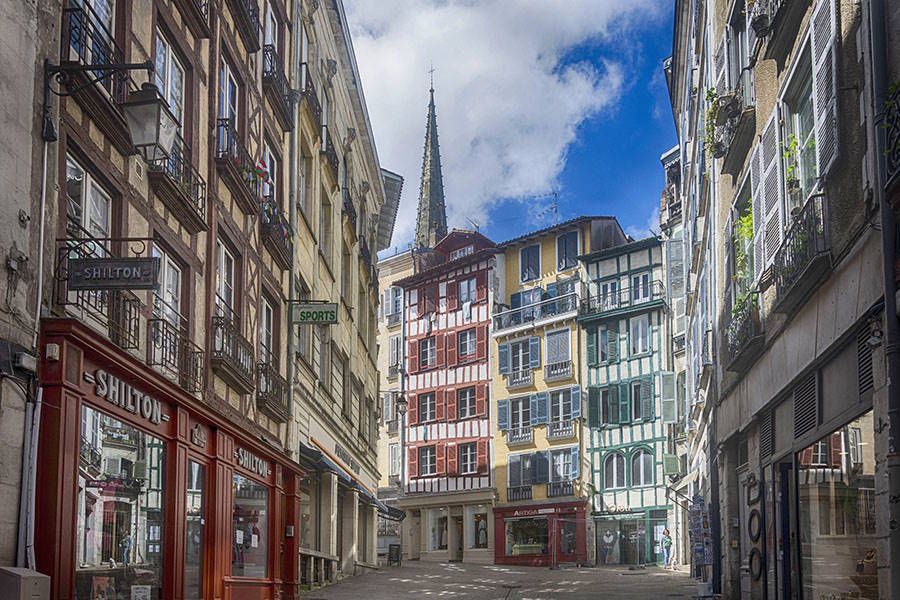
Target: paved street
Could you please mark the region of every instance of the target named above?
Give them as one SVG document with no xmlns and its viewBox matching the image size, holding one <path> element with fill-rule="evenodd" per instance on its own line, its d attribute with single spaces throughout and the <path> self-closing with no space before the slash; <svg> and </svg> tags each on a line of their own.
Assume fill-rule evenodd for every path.
<svg viewBox="0 0 900 600">
<path fill-rule="evenodd" d="M 667 572 L 655 567 L 631 571 L 626 568 L 592 568 L 553 570 L 543 568 L 434 563 L 413 561 L 405 563 L 402 568 L 385 568 L 366 575 L 348 579 L 335 585 L 308 594 L 308 600 L 362 600 L 440 598 L 475 600 L 502 600 L 508 596 L 509 600 L 586 600 L 690 598 L 697 585 L 684 573 Z M 519 586 L 509 590 L 505 585 Z"/>
</svg>

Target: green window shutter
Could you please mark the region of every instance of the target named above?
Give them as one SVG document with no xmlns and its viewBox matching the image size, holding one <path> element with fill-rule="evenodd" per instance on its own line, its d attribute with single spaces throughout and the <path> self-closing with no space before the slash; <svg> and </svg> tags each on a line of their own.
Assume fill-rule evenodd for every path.
<svg viewBox="0 0 900 600">
<path fill-rule="evenodd" d="M 628 384 L 619 384 L 619 423 L 628 423 L 631 421 L 630 398 L 629 388 Z"/>
<path fill-rule="evenodd" d="M 652 420 L 654 416 L 654 406 L 652 388 L 652 378 L 647 375 L 640 377 L 641 385 L 642 416 L 644 420 Z"/>
<path fill-rule="evenodd" d="M 607 362 L 612 363 L 617 362 L 619 357 L 619 331 L 618 322 L 614 321 L 608 324 L 608 339 Z"/>
<path fill-rule="evenodd" d="M 620 421 L 619 409 L 620 405 L 619 400 L 619 388 L 616 384 L 608 387 L 608 396 L 607 400 L 608 412 L 608 418 L 606 424 L 618 424 Z"/>
<path fill-rule="evenodd" d="M 600 389 L 595 387 L 588 387 L 588 423 L 590 428 L 599 428 L 601 424 L 601 408 L 600 403 L 602 395 Z"/>
<path fill-rule="evenodd" d="M 588 366 L 598 366 L 597 349 L 597 345 L 598 331 L 596 326 L 587 329 L 587 362 Z"/>
</svg>

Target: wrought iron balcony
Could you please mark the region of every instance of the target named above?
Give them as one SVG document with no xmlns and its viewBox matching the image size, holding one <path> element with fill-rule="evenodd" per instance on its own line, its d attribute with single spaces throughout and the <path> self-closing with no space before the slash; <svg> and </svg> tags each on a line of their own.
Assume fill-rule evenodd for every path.
<svg viewBox="0 0 900 600">
<path fill-rule="evenodd" d="M 367 267 L 372 267 L 372 259 L 371 254 L 368 243 L 365 236 L 359 238 L 359 246 L 360 254 L 364 262 Z"/>
<path fill-rule="evenodd" d="M 209 13 L 208 9 L 209 5 L 208 0 L 175 0 L 179 13 L 184 19 L 193 34 L 197 38 L 207 38 L 211 35 L 208 21 Z"/>
<path fill-rule="evenodd" d="M 400 324 L 401 318 L 400 313 L 392 313 L 387 316 L 387 323 L 388 327 L 392 327 Z"/>
<path fill-rule="evenodd" d="M 574 481 L 568 481 L 548 482 L 546 492 L 548 497 L 552 497 L 573 496 L 575 493 L 575 488 Z"/>
<path fill-rule="evenodd" d="M 544 377 L 545 381 L 552 381 L 568 379 L 572 377 L 572 360 L 566 360 L 547 364 L 544 368 Z"/>
<path fill-rule="evenodd" d="M 743 372 L 759 355 L 763 348 L 765 338 L 760 317 L 758 305 L 758 292 L 752 292 L 742 301 L 734 307 L 726 332 L 728 349 L 727 362 L 727 370 L 737 372 Z"/>
<path fill-rule="evenodd" d="M 387 428 L 388 434 L 396 434 L 399 430 L 399 419 L 393 419 L 387 422 Z"/>
<path fill-rule="evenodd" d="M 262 80 L 263 90 L 272 105 L 276 117 L 284 132 L 292 130 L 294 124 L 292 95 L 290 85 L 284 73 L 283 64 L 274 45 L 269 44 L 263 48 L 263 73 Z"/>
<path fill-rule="evenodd" d="M 511 371 L 507 376 L 507 388 L 510 389 L 529 387 L 533 384 L 533 372 L 530 368 L 517 371 Z"/>
<path fill-rule="evenodd" d="M 336 179 L 338 175 L 338 158 L 329 129 L 326 125 L 325 127 L 322 127 L 323 132 L 322 147 L 321 151 L 326 161 L 332 172 L 332 176 Z"/>
<path fill-rule="evenodd" d="M 259 10 L 256 0 L 228 0 L 229 7 L 231 10 L 235 25 L 243 42 L 247 52 L 252 53 L 260 49 L 259 31 L 260 27 L 259 18 Z"/>
<path fill-rule="evenodd" d="M 94 446 L 83 434 L 81 437 L 79 454 L 82 465 L 99 473 L 101 471 L 102 463 L 102 455 L 99 449 Z"/>
<path fill-rule="evenodd" d="M 345 186 L 343 190 L 342 214 L 347 216 L 352 230 L 356 231 L 358 217 L 356 209 L 354 205 L 351 190 Z"/>
<path fill-rule="evenodd" d="M 121 154 L 130 155 L 134 152 L 130 132 L 119 105 L 125 101 L 130 90 L 136 89 L 126 71 L 115 72 L 102 77 L 92 86 L 91 81 L 101 76 L 101 72 L 73 72 L 63 82 L 70 91 L 80 89 L 73 97 L 81 107 Z M 103 66 L 125 63 L 125 53 L 116 43 L 114 35 L 89 3 L 77 0 L 69 0 L 63 10 L 61 64 L 72 63 Z"/>
<path fill-rule="evenodd" d="M 566 316 L 576 310 L 578 305 L 578 293 L 572 292 L 525 306 L 498 312 L 494 317 L 494 331 L 496 332 L 543 320 Z"/>
<path fill-rule="evenodd" d="M 581 302 L 581 317 L 603 317 L 614 314 L 622 314 L 644 310 L 648 307 L 665 302 L 666 292 L 662 281 L 652 281 L 645 285 L 623 288 L 614 293 L 606 294 L 590 295 Z"/>
<path fill-rule="evenodd" d="M 388 366 L 388 376 L 391 380 L 397 377 L 399 372 L 399 365 L 397 364 L 393 364 Z"/>
<path fill-rule="evenodd" d="M 273 195 L 274 191 L 263 202 L 261 209 L 260 228 L 260 233 L 263 243 L 270 253 L 277 264 L 284 270 L 289 270 L 293 257 L 293 231 L 289 221 L 282 211 Z"/>
<path fill-rule="evenodd" d="M 718 115 L 721 123 L 716 127 L 716 135 L 720 137 L 725 146 L 722 165 L 723 171 L 734 175 L 738 174 L 751 147 L 755 131 L 755 102 L 753 81 L 754 71 L 749 69 L 741 72 L 740 80 L 733 90 L 718 99 L 719 105 Z"/>
<path fill-rule="evenodd" d="M 257 370 L 257 408 L 279 422 L 286 422 L 290 416 L 290 409 L 288 403 L 288 386 L 286 380 L 279 374 L 277 360 L 272 360 L 270 356 L 268 361 L 259 363 Z"/>
<path fill-rule="evenodd" d="M 900 86 L 898 86 L 887 102 L 884 122 L 886 146 L 886 164 L 887 172 L 885 189 L 890 190 L 900 181 Z"/>
<path fill-rule="evenodd" d="M 301 93 L 306 105 L 309 110 L 314 122 L 317 133 L 321 126 L 322 111 L 313 80 L 312 71 L 307 63 L 301 63 Z"/>
<path fill-rule="evenodd" d="M 235 127 L 233 119 L 229 118 L 218 118 L 217 123 L 217 130 L 216 161 L 219 171 L 229 184 L 230 189 L 241 210 L 248 215 L 254 215 L 259 209 L 260 181 L 255 172 L 256 167 Z"/>
<path fill-rule="evenodd" d="M 533 440 L 533 429 L 530 425 L 526 427 L 512 428 L 507 430 L 507 445 L 531 444 Z"/>
<path fill-rule="evenodd" d="M 758 12 L 751 10 L 750 24 L 759 38 L 767 37 L 765 52 L 765 58 L 783 57 L 789 52 L 799 32 L 800 27 L 807 11 L 808 3 L 796 0 L 759 0 L 755 3 L 759 5 Z"/>
<path fill-rule="evenodd" d="M 532 499 L 532 486 L 531 485 L 507 487 L 507 501 L 529 500 Z"/>
<path fill-rule="evenodd" d="M 574 437 L 576 432 L 576 419 L 567 419 L 562 421 L 549 421 L 547 428 L 547 438 L 551 440 L 564 439 Z"/>
<path fill-rule="evenodd" d="M 111 443 L 135 447 L 138 445 L 138 434 L 135 429 L 115 426 L 104 425 L 102 429 L 103 433 L 103 439 L 105 443 Z"/>
<path fill-rule="evenodd" d="M 148 320 L 147 353 L 147 365 L 159 368 L 163 374 L 175 380 L 180 387 L 189 392 L 196 392 L 202 390 L 204 366 L 204 351 L 190 340 L 184 329 L 164 318 L 156 317 Z"/>
<path fill-rule="evenodd" d="M 176 139 L 169 157 L 158 159 L 148 164 L 149 178 L 156 195 L 189 233 L 194 234 L 208 229 L 206 213 L 207 185 L 192 163 L 190 149 L 179 135 Z"/>
<path fill-rule="evenodd" d="M 241 333 L 234 314 L 223 303 L 217 303 L 217 315 L 211 319 L 212 339 L 211 363 L 214 370 L 241 393 L 250 393 L 254 387 L 254 375 L 255 368 L 253 346 Z"/>
<path fill-rule="evenodd" d="M 794 220 L 774 258 L 773 273 L 776 293 L 775 312 L 789 313 L 803 301 L 820 281 L 822 276 L 831 267 L 830 240 L 828 233 L 827 202 L 821 193 L 809 198 L 803 208 L 795 215 Z"/>
</svg>

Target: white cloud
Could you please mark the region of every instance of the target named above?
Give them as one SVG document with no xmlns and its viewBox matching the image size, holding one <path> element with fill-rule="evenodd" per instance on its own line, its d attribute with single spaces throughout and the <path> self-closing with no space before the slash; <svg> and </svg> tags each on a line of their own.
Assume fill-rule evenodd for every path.
<svg viewBox="0 0 900 600">
<path fill-rule="evenodd" d="M 467 216 L 485 225 L 488 207 L 499 199 L 532 196 L 550 191 L 564 166 L 567 148 L 575 140 L 578 125 L 590 116 L 615 109 L 624 87 L 630 83 L 625 65 L 611 58 L 560 65 L 562 60 L 572 49 L 595 42 L 614 41 L 633 48 L 637 42 L 627 34 L 639 23 L 658 18 L 665 3 L 660 0 L 568 0 L 555 1 L 467 0 L 344 0 L 382 167 L 403 174 L 405 182 L 392 244 L 403 245 L 413 237 L 424 138 L 429 64 L 435 67 L 435 96 L 449 226 L 465 226 Z"/>
<path fill-rule="evenodd" d="M 637 225 L 629 225 L 624 228 L 626 234 L 637 240 L 642 239 L 659 234 L 660 229 L 660 211 L 658 206 L 652 210 L 645 223 Z"/>
</svg>

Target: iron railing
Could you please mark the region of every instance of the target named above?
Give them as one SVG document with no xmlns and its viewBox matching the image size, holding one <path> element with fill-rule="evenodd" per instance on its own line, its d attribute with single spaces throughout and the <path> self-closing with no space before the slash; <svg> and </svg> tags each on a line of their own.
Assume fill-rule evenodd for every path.
<svg viewBox="0 0 900 600">
<path fill-rule="evenodd" d="M 213 316 L 211 322 L 213 347 L 211 351 L 211 358 L 214 366 L 219 366 L 229 370 L 247 389 L 252 388 L 254 377 L 254 359 L 253 346 L 241 333 L 234 313 L 223 304 L 217 303 L 216 310 L 217 314 Z"/>
<path fill-rule="evenodd" d="M 575 435 L 575 419 L 567 419 L 560 421 L 549 421 L 547 429 L 547 435 L 548 439 L 559 439 L 570 438 Z"/>
<path fill-rule="evenodd" d="M 783 298 L 799 280 L 806 269 L 816 257 L 828 252 L 830 247 L 827 231 L 827 208 L 824 195 L 818 194 L 810 197 L 795 218 L 774 258 L 773 273 L 777 301 Z"/>
<path fill-rule="evenodd" d="M 263 50 L 263 74 L 262 82 L 265 91 L 271 91 L 271 99 L 280 115 L 279 120 L 285 129 L 290 129 L 293 124 L 291 89 L 282 67 L 282 63 L 275 46 L 270 44 L 265 46 Z"/>
<path fill-rule="evenodd" d="M 353 230 L 356 230 L 358 215 L 357 217 L 357 212 L 353 202 L 352 194 L 349 188 L 345 186 L 343 189 L 343 193 L 342 212 L 347 216 Z"/>
<path fill-rule="evenodd" d="M 528 444 L 532 442 L 533 438 L 533 429 L 530 425 L 526 427 L 512 428 L 507 430 L 507 445 L 518 444 Z"/>
<path fill-rule="evenodd" d="M 135 429 L 116 426 L 111 426 L 107 425 L 102 428 L 104 442 L 121 444 L 131 446 L 137 446 L 139 441 L 138 438 L 138 433 Z"/>
<path fill-rule="evenodd" d="M 86 437 L 82 435 L 80 445 L 80 459 L 86 466 L 97 470 L 101 470 L 102 462 L 102 454 Z"/>
<path fill-rule="evenodd" d="M 264 199 L 261 209 L 260 232 L 263 242 L 271 252 L 276 261 L 285 269 L 289 269 L 293 255 L 293 231 L 289 221 L 279 206 L 274 196 L 274 191 L 271 191 L 269 196 Z"/>
<path fill-rule="evenodd" d="M 207 189 L 206 184 L 199 172 L 192 164 L 190 150 L 180 135 L 177 135 L 169 156 L 156 159 L 148 164 L 148 170 L 166 175 L 180 191 L 184 201 L 183 208 L 191 213 L 201 222 L 205 222 Z"/>
<path fill-rule="evenodd" d="M 338 159 L 337 155 L 328 126 L 323 126 L 323 131 L 322 152 L 324 155 L 328 164 L 332 170 L 334 176 L 337 177 L 338 171 Z"/>
<path fill-rule="evenodd" d="M 544 379 L 547 381 L 570 378 L 572 374 L 572 360 L 565 360 L 547 364 L 545 366 Z"/>
<path fill-rule="evenodd" d="M 546 299 L 529 305 L 500 312 L 494 316 L 494 330 L 499 331 L 542 319 L 565 314 L 575 310 L 578 305 L 578 293 L 572 292 L 564 295 Z"/>
<path fill-rule="evenodd" d="M 900 87 L 898 85 L 887 102 L 884 121 L 886 149 L 886 174 L 885 189 L 891 188 L 896 182 L 900 181 Z"/>
<path fill-rule="evenodd" d="M 548 482 L 546 491 L 548 497 L 574 496 L 575 490 L 574 481 L 569 480 L 569 481 Z"/>
<path fill-rule="evenodd" d="M 63 11 L 63 27 L 61 60 L 86 65 L 108 66 L 125 63 L 123 50 L 117 46 L 114 35 L 89 3 L 83 0 L 74 0 Z M 127 70 L 103 74 L 102 70 L 89 74 L 94 77 L 102 77 L 98 83 L 104 88 L 114 104 L 120 104 L 125 101 L 130 87 L 130 80 Z M 108 19 L 111 25 L 112 18 L 111 14 Z"/>
<path fill-rule="evenodd" d="M 741 353 L 751 340 L 762 333 L 761 322 L 759 318 L 758 299 L 758 292 L 751 292 L 741 302 L 732 313 L 726 330 L 728 351 L 728 363 L 732 363 Z"/>
<path fill-rule="evenodd" d="M 147 365 L 152 366 L 157 366 L 167 375 L 173 377 L 180 387 L 190 392 L 196 392 L 202 390 L 204 363 L 204 351 L 192 342 L 184 329 L 164 318 L 156 317 L 148 320 L 147 353 Z"/>
<path fill-rule="evenodd" d="M 615 292 L 604 294 L 590 295 L 582 301 L 581 314 L 605 313 L 625 309 L 660 300 L 664 300 L 666 296 L 666 291 L 662 281 L 655 280 L 644 285 L 621 288 Z"/>
<path fill-rule="evenodd" d="M 528 485 L 523 486 L 507 487 L 507 501 L 528 500 L 532 499 L 532 486 Z"/>
<path fill-rule="evenodd" d="M 388 377 L 391 378 L 396 378 L 399 372 L 399 364 L 393 364 L 388 366 Z"/>
<path fill-rule="evenodd" d="M 387 323 L 389 327 L 395 326 L 399 324 L 401 317 L 400 313 L 390 313 L 387 318 Z"/>
<path fill-rule="evenodd" d="M 507 388 L 511 389 L 514 388 L 526 387 L 532 385 L 533 381 L 533 372 L 530 368 L 516 371 L 511 371 L 507 376 Z"/>
<path fill-rule="evenodd" d="M 255 165 L 240 136 L 236 129 L 233 117 L 217 118 L 217 136 L 216 159 L 227 161 L 233 167 L 248 190 L 253 197 L 258 197 L 260 192 L 260 181 L 255 172 Z"/>
<path fill-rule="evenodd" d="M 301 63 L 301 91 L 303 99 L 305 99 L 313 117 L 317 129 L 321 124 L 322 112 L 320 103 L 316 91 L 312 76 L 312 72 L 308 63 Z"/>
<path fill-rule="evenodd" d="M 265 362 L 261 362 L 257 369 L 257 404 L 260 409 L 274 418 L 285 421 L 289 418 L 290 412 L 288 401 L 288 386 L 286 380 L 279 374 L 277 361 L 270 358 Z"/>
<path fill-rule="evenodd" d="M 248 52 L 255 52 L 260 49 L 259 38 L 259 31 L 260 27 L 259 18 L 259 9 L 256 0 L 231 0 L 230 4 L 233 8 L 232 12 L 234 16 L 235 23 Z"/>
</svg>

